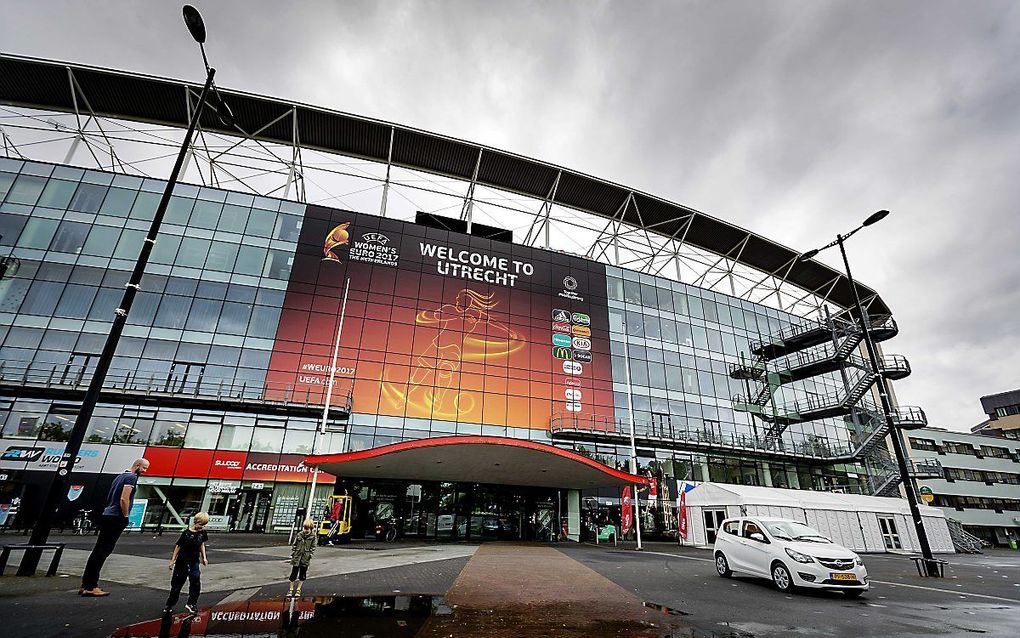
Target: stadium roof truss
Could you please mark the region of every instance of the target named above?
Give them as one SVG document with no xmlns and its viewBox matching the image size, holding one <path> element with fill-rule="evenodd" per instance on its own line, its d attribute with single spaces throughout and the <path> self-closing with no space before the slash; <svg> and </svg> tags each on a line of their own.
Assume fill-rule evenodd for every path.
<svg viewBox="0 0 1020 638">
<path fill-rule="evenodd" d="M 363 117 L 235 91 L 219 91 L 234 113 L 234 127 L 228 131 L 209 108 L 203 112 L 180 181 L 257 195 L 344 208 L 407 221 L 419 210 L 514 230 L 515 242 L 578 255 L 597 261 L 706 288 L 803 316 L 851 306 L 852 295 L 845 275 L 817 261 L 798 261 L 799 253 L 766 238 L 690 208 L 598 178 L 489 147 Z M 169 173 L 202 87 L 186 82 L 51 61 L 0 55 L 0 147 L 7 158 L 55 162 L 143 177 L 162 178 Z M 888 314 L 889 309 L 874 291 L 858 283 L 858 291 L 872 314 Z"/>
</svg>

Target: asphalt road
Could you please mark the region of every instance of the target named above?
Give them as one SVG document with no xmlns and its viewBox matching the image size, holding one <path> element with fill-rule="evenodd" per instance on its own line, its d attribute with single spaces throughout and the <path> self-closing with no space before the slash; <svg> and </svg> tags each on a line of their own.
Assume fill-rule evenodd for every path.
<svg viewBox="0 0 1020 638">
<path fill-rule="evenodd" d="M 666 606 L 682 614 L 685 622 L 709 634 L 764 637 L 809 636 L 859 638 L 863 636 L 998 636 L 1015 638 L 1020 632 L 1020 553 L 999 551 L 973 556 L 948 556 L 951 563 L 943 579 L 919 578 L 913 563 L 906 556 L 864 555 L 873 586 L 869 593 L 856 600 L 825 591 L 800 591 L 790 595 L 778 592 L 768 580 L 739 576 L 727 580 L 716 575 L 710 552 L 652 544 L 644 552 L 583 545 L 559 545 L 560 550 L 650 603 Z"/>
</svg>

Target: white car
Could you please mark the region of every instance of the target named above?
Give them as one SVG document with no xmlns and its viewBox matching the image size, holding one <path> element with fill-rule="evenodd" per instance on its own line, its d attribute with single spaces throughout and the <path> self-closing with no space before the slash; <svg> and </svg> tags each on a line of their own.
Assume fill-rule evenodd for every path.
<svg viewBox="0 0 1020 638">
<path fill-rule="evenodd" d="M 718 533 L 713 551 L 717 573 L 724 578 L 735 572 L 770 578 L 780 591 L 789 591 L 796 587 L 817 588 L 842 591 L 854 598 L 870 588 L 867 571 L 859 555 L 833 542 L 812 528 L 796 520 L 742 517 L 725 520 Z"/>
</svg>

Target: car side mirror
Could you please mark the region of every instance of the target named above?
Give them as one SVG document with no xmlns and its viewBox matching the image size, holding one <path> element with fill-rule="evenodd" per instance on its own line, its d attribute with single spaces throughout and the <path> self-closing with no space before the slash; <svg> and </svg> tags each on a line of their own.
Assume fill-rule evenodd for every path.
<svg viewBox="0 0 1020 638">
<path fill-rule="evenodd" d="M 756 541 L 763 543 L 768 543 L 768 542 L 763 533 L 757 532 L 753 532 L 755 533 L 750 534 L 749 538 Z"/>
</svg>

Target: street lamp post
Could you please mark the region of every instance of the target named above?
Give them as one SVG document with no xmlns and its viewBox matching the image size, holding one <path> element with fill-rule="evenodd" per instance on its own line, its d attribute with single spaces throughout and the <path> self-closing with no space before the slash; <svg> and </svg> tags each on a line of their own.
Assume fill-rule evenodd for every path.
<svg viewBox="0 0 1020 638">
<path fill-rule="evenodd" d="M 861 301 L 856 285 L 853 279 L 844 244 L 847 239 L 860 230 L 881 220 L 889 214 L 889 210 L 880 210 L 870 216 L 859 226 L 845 235 L 837 234 L 836 240 L 818 249 L 811 250 L 803 254 L 799 259 L 803 261 L 813 258 L 821 251 L 838 244 L 842 256 L 848 281 L 853 297 L 864 340 L 871 364 L 872 372 L 876 375 L 880 399 L 886 423 L 892 437 L 893 449 L 902 479 L 916 532 L 921 548 L 925 571 L 928 576 L 939 576 L 938 567 L 934 558 L 919 509 L 914 486 L 910 477 L 902 432 L 896 425 L 893 418 L 893 411 L 885 378 L 881 373 L 877 349 L 871 334 L 870 321 Z"/>
<path fill-rule="evenodd" d="M 53 516 L 65 497 L 75 463 L 125 325 L 152 250 L 156 242 L 156 238 L 185 159 L 195 128 L 204 108 L 206 96 L 211 88 L 216 98 L 216 111 L 224 125 L 231 126 L 233 122 L 229 108 L 219 98 L 213 85 L 215 69 L 209 67 L 204 48 L 206 33 L 202 17 L 194 7 L 187 5 L 183 7 L 183 17 L 191 35 L 200 46 L 207 73 L 205 82 L 172 171 L 160 200 L 120 303 L 115 312 L 113 323 L 65 447 L 45 495 L 39 517 L 33 529 L 25 554 L 17 572 L 19 576 L 34 575 L 51 529 Z"/>
<path fill-rule="evenodd" d="M 625 339 L 624 344 L 625 371 L 630 427 L 630 445 L 631 451 L 630 466 L 631 474 L 637 475 L 637 459 L 635 433 L 635 427 L 629 358 L 629 340 Z M 636 550 L 642 550 L 640 523 L 639 496 L 639 484 L 634 484 L 633 489 L 633 512 L 636 535 Z M 624 333 L 626 338 L 626 323 L 624 322 Z"/>
</svg>

